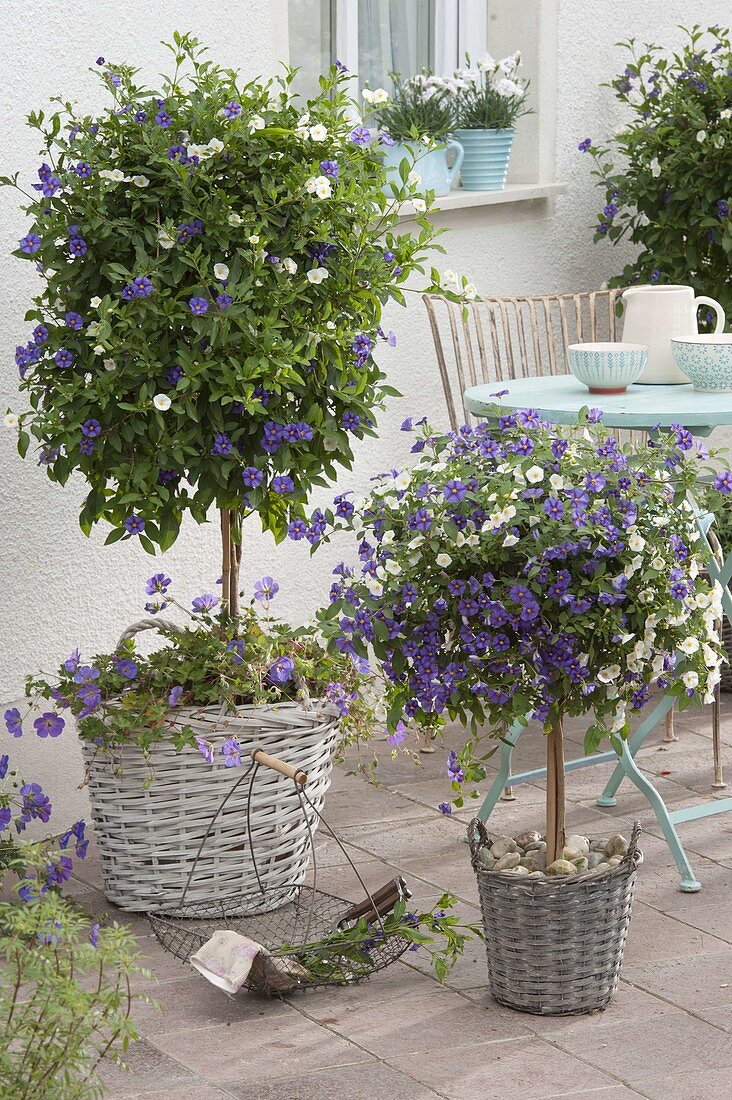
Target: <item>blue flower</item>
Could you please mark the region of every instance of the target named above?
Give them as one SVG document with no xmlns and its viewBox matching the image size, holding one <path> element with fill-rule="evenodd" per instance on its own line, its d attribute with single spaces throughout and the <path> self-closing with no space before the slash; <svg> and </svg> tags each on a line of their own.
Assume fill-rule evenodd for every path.
<svg viewBox="0 0 732 1100">
<path fill-rule="evenodd" d="M 70 311 L 65 314 L 65 323 L 70 328 L 77 331 L 83 327 L 83 319 L 77 312 Z"/>
<path fill-rule="evenodd" d="M 213 610 L 220 602 L 219 598 L 209 593 L 206 593 L 193 599 L 192 604 L 192 608 L 194 612 L 203 612 Z"/>
<path fill-rule="evenodd" d="M 22 736 L 22 727 L 20 711 L 16 708 L 10 708 L 4 712 L 4 719 L 7 730 L 14 738 L 18 738 Z"/>
<path fill-rule="evenodd" d="M 208 309 L 208 300 L 202 297 L 192 297 L 189 301 L 190 312 L 195 316 L 202 316 L 206 314 Z"/>
<path fill-rule="evenodd" d="M 242 107 L 237 101 L 230 101 L 223 109 L 224 116 L 230 119 L 236 117 L 242 113 Z"/>
<path fill-rule="evenodd" d="M 249 489 L 254 489 L 261 485 L 263 478 L 263 473 L 260 469 L 253 467 L 247 467 L 242 470 L 242 479 L 245 485 Z"/>
<path fill-rule="evenodd" d="M 405 740 L 407 730 L 404 722 L 399 720 L 393 732 L 387 735 L 386 740 L 388 744 L 395 745 L 401 743 Z"/>
<path fill-rule="evenodd" d="M 225 767 L 240 767 L 242 758 L 241 753 L 241 747 L 238 741 L 235 737 L 230 737 L 223 742 L 221 751 L 224 757 Z"/>
<path fill-rule="evenodd" d="M 33 335 L 34 341 L 37 346 L 42 346 L 48 340 L 48 329 L 42 325 L 38 325 L 33 331 Z"/>
<path fill-rule="evenodd" d="M 295 541 L 299 541 L 306 536 L 308 528 L 307 524 L 303 519 L 299 518 L 289 523 L 288 529 L 288 535 L 291 540 Z"/>
<path fill-rule="evenodd" d="M 171 688 L 168 697 L 168 704 L 171 708 L 177 706 L 183 693 L 184 688 L 180 685 L 176 685 Z"/>
<path fill-rule="evenodd" d="M 232 662 L 236 665 L 242 665 L 244 662 L 244 658 L 246 645 L 244 639 L 234 639 L 228 643 L 226 648 L 232 655 Z"/>
<path fill-rule="evenodd" d="M 342 417 L 341 422 L 342 427 L 349 431 L 354 431 L 360 426 L 360 417 L 351 411 L 347 411 Z"/>
<path fill-rule="evenodd" d="M 233 449 L 233 444 L 226 433 L 216 433 L 211 453 L 215 455 L 224 456 L 230 454 Z"/>
<path fill-rule="evenodd" d="M 274 598 L 279 591 L 279 584 L 270 576 L 266 576 L 255 582 L 253 594 L 255 599 L 262 603 L 267 603 L 270 599 Z"/>
<path fill-rule="evenodd" d="M 71 255 L 77 257 L 85 255 L 87 251 L 87 245 L 84 239 L 79 236 L 74 236 L 70 239 L 69 246 L 69 251 Z"/>
<path fill-rule="evenodd" d="M 320 162 L 321 172 L 327 177 L 333 180 L 337 180 L 339 173 L 339 167 L 336 161 L 330 160 L 324 160 Z"/>
<path fill-rule="evenodd" d="M 147 113 L 143 110 L 137 110 L 134 115 L 134 121 L 140 124 L 145 122 L 147 118 Z"/>
<path fill-rule="evenodd" d="M 129 535 L 139 535 L 143 533 L 145 528 L 145 523 L 143 519 L 135 514 L 132 514 L 124 520 L 124 528 Z"/>
<path fill-rule="evenodd" d="M 362 147 L 368 144 L 372 135 L 369 130 L 361 125 L 352 130 L 349 136 L 351 141 L 355 144 Z"/>
<path fill-rule="evenodd" d="M 46 712 L 35 720 L 33 724 L 39 738 L 45 738 L 48 736 L 54 738 L 60 735 L 64 729 L 65 723 L 64 719 L 52 712 Z"/>
<path fill-rule="evenodd" d="M 161 109 L 155 116 L 155 121 L 161 128 L 168 128 L 171 124 L 172 120 L 165 110 Z"/>
<path fill-rule="evenodd" d="M 54 354 L 54 360 L 59 367 L 66 368 L 72 366 L 74 362 L 74 355 L 67 349 L 61 348 Z"/>
<path fill-rule="evenodd" d="M 73 169 L 77 176 L 82 179 L 87 179 L 91 177 L 92 173 L 91 166 L 85 162 L 79 162 Z"/>
<path fill-rule="evenodd" d="M 450 816 L 452 812 L 452 805 L 446 802 L 442 802 L 438 804 L 438 808 L 442 814 Z"/>
<path fill-rule="evenodd" d="M 19 246 L 22 251 L 27 254 L 33 254 L 39 250 L 42 244 L 41 237 L 35 233 L 30 233 L 19 241 Z"/>
<path fill-rule="evenodd" d="M 152 292 L 153 287 L 149 278 L 142 276 L 140 277 L 136 277 L 133 281 L 134 292 L 137 297 L 148 297 Z"/>
<path fill-rule="evenodd" d="M 227 294 L 222 294 L 216 297 L 216 304 L 220 310 L 225 310 L 229 308 L 233 302 L 233 298 Z"/>
<path fill-rule="evenodd" d="M 120 659 L 115 659 L 115 664 L 116 670 L 124 679 L 131 680 L 136 678 L 138 670 L 138 666 L 136 662 L 129 658 L 122 658 Z"/>
<path fill-rule="evenodd" d="M 284 656 L 277 658 L 268 671 L 268 678 L 272 683 L 281 685 L 289 681 L 293 675 L 295 666 L 292 658 Z"/>
<path fill-rule="evenodd" d="M 714 488 L 724 495 L 732 494 L 732 471 L 722 471 L 716 477 L 714 483 Z"/>
<path fill-rule="evenodd" d="M 592 142 L 591 138 L 587 137 L 580 142 L 578 146 L 578 150 L 583 153 L 589 151 L 590 147 L 591 149 Z"/>
<path fill-rule="evenodd" d="M 88 419 L 82 426 L 81 430 L 84 436 L 91 439 L 95 438 L 100 435 L 102 429 L 99 421 L 95 419 Z"/>
<path fill-rule="evenodd" d="M 274 477 L 271 483 L 271 488 L 275 493 L 282 494 L 286 494 L 292 492 L 295 487 L 292 478 L 288 475 L 279 475 Z"/>
</svg>

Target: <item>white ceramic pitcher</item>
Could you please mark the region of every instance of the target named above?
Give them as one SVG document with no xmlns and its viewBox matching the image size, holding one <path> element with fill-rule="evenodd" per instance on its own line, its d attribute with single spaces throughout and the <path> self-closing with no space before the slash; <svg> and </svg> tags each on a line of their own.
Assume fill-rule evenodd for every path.
<svg viewBox="0 0 732 1100">
<path fill-rule="evenodd" d="M 713 299 L 705 296 L 695 296 L 693 287 L 681 285 L 642 285 L 628 288 L 623 292 L 624 312 L 623 342 L 648 345 L 649 353 L 646 367 L 638 384 L 681 384 L 690 382 L 688 377 L 675 365 L 670 339 L 698 333 L 697 310 L 700 305 L 709 305 L 716 313 L 716 334 L 724 329 L 725 313 L 721 305 Z"/>
</svg>

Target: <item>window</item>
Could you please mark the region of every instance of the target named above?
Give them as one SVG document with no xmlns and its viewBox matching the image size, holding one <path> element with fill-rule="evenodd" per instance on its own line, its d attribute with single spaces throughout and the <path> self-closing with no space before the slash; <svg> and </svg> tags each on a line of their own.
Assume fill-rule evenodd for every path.
<svg viewBox="0 0 732 1100">
<path fill-rule="evenodd" d="M 487 4 L 481 0 L 288 0 L 289 62 L 300 71 L 295 85 L 305 94 L 312 94 L 317 88 L 317 77 L 337 57 L 353 72 L 358 74 L 358 91 L 367 84 L 371 87 L 390 86 L 389 72 L 400 72 L 407 77 L 428 66 L 439 74 L 450 73 L 460 64 L 466 52 L 479 57 L 486 51 L 487 21 Z"/>
</svg>

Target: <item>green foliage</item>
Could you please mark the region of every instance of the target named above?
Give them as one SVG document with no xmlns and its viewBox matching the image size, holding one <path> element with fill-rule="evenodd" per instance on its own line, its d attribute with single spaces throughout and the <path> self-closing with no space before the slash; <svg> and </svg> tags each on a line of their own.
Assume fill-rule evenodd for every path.
<svg viewBox="0 0 732 1100">
<path fill-rule="evenodd" d="M 448 81 L 432 75 L 428 69 L 419 74 L 404 80 L 398 72 L 390 74 L 394 87 L 393 95 L 381 104 L 378 89 L 375 93 L 364 90 L 364 97 L 374 104 L 374 116 L 381 130 L 386 131 L 395 142 L 429 139 L 443 141 L 453 126 L 453 108 Z"/>
<path fill-rule="evenodd" d="M 129 65 L 108 64 L 99 75 L 113 102 L 97 115 L 80 116 L 72 103 L 28 115 L 44 142 L 38 183 L 27 191 L 16 175 L 0 181 L 21 190 L 31 222 L 15 256 L 38 265 L 42 287 L 26 314 L 35 334 L 16 356 L 31 410 L 20 414 L 19 452 L 24 455 L 31 439 L 50 479 L 63 485 L 78 470 L 90 487 L 79 518 L 85 534 L 101 519 L 114 527 L 108 542 L 137 535 L 146 551 L 174 543 L 185 511 L 202 523 L 213 503 L 240 515 L 256 512 L 277 540 L 285 536 L 288 520 L 302 515 L 309 488 L 335 478 L 339 466 L 351 467 L 352 439 L 375 434 L 376 414 L 389 393 L 374 357 L 383 305 L 392 299 L 403 302 L 403 284 L 422 264 L 435 232 L 422 217 L 415 233 L 397 232 L 399 203 L 412 195 L 405 187 L 386 199 L 384 166 L 343 86 L 347 78 L 332 67 L 315 98 L 303 103 L 291 90 L 292 72 L 279 79 L 241 84 L 237 73 L 213 64 L 193 37 L 176 34 L 171 47 L 175 68 L 158 89 L 144 88 Z M 265 425 L 305 425 L 306 432 L 264 448 Z M 261 473 L 261 483 L 246 492 L 241 475 L 246 467 Z M 272 481 L 286 473 L 294 488 L 276 491 Z M 124 529 L 129 517 L 140 517 L 145 528 Z"/>
<path fill-rule="evenodd" d="M 363 917 L 352 926 L 334 932 L 322 939 L 294 948 L 284 944 L 280 953 L 289 954 L 296 950 L 296 961 L 307 970 L 313 980 L 346 983 L 346 974 L 368 976 L 374 967 L 371 952 L 383 937 L 395 936 L 408 941 L 411 949 L 425 948 L 429 951 L 436 976 L 443 983 L 472 935 L 482 938 L 480 927 L 471 924 L 461 926 L 458 917 L 447 912 L 456 905 L 456 897 L 445 892 L 430 910 L 423 913 L 409 912 L 407 902 L 401 899 L 389 914 L 377 920 L 368 921 Z"/>
<path fill-rule="evenodd" d="M 179 749 L 197 742 L 189 726 L 170 730 L 176 707 L 192 708 L 223 704 L 231 712 L 239 705 L 277 703 L 310 697 L 341 712 L 344 744 L 367 736 L 373 719 L 370 679 L 360 673 L 348 655 L 328 651 L 317 627 L 293 628 L 269 616 L 260 618 L 252 606 L 244 610 L 236 623 L 228 615 L 203 612 L 188 616 L 193 620 L 186 628 L 171 629 L 161 620 L 160 631 L 167 643 L 147 656 L 137 653 L 134 638 L 121 643 L 113 653 L 96 655 L 85 665 L 77 653 L 61 665 L 54 677 L 30 676 L 26 684 L 26 696 L 51 700 L 76 716 L 80 738 L 105 748 L 134 744 L 147 753 L 155 745 L 166 740 Z M 273 678 L 270 671 L 284 662 L 283 679 Z M 187 611 L 167 594 L 167 602 Z"/>
<path fill-rule="evenodd" d="M 452 84 L 455 98 L 455 126 L 464 129 L 502 129 L 513 128 L 517 119 L 532 111 L 526 105 L 529 82 L 516 79 L 522 56 L 518 51 L 498 62 L 488 56 L 477 62 L 475 67 L 471 66 L 470 57 L 466 54 L 466 67 L 456 71 Z"/>
<path fill-rule="evenodd" d="M 44 892 L 26 903 L 0 902 L 0 1095 L 16 1100 L 79 1100 L 103 1095 L 95 1070 L 103 1056 L 115 1061 L 138 1036 L 130 1014 L 135 1000 L 141 998 L 131 993 L 130 978 L 142 972 L 136 962 L 134 938 L 129 930 L 116 924 L 101 928 L 53 891 Z M 39 856 L 34 849 L 25 850 L 30 866 Z"/>
<path fill-rule="evenodd" d="M 720 301 L 729 315 L 732 311 L 732 285 L 729 274 L 732 245 L 732 189 L 732 47 L 728 30 L 713 26 L 705 33 L 697 26 L 690 30 L 683 50 L 669 57 L 658 45 L 639 46 L 633 39 L 619 44 L 629 53 L 626 70 L 609 85 L 620 103 L 631 112 L 629 122 L 608 142 L 592 145 L 589 138 L 579 147 L 593 156 L 594 173 L 605 200 L 593 237 L 615 244 L 625 237 L 640 248 L 637 257 L 609 281 L 612 287 L 639 282 L 687 283 Z"/>
</svg>

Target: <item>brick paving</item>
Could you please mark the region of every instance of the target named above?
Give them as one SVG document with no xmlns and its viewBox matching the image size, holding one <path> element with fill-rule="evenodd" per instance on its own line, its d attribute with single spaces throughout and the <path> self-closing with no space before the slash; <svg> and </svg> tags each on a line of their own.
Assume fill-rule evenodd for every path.
<svg viewBox="0 0 732 1100">
<path fill-rule="evenodd" d="M 473 944 L 442 986 L 431 976 L 427 959 L 412 953 L 360 986 L 297 994 L 282 1002 L 243 994 L 233 1002 L 156 945 L 144 918 L 119 913 L 104 900 L 95 859 L 79 867 L 71 892 L 96 913 L 106 912 L 131 925 L 154 980 L 138 986 L 161 1002 L 162 1011 L 141 1004 L 136 1012 L 142 1039 L 127 1055 L 128 1073 L 110 1065 L 104 1072 L 104 1096 L 155 1100 L 377 1100 L 443 1098 L 447 1100 L 536 1100 L 563 1097 L 615 1100 L 638 1096 L 656 1100 L 716 1100 L 732 1092 L 732 813 L 678 827 L 703 890 L 696 896 L 677 890 L 678 875 L 654 817 L 635 788 L 625 782 L 614 810 L 599 810 L 594 801 L 611 769 L 600 766 L 568 776 L 568 827 L 596 837 L 627 831 L 634 817 L 642 820 L 644 855 L 619 991 L 605 1012 L 583 1017 L 541 1018 L 514 1012 L 493 1003 L 487 988 L 483 946 Z M 391 761 L 384 751 L 378 790 L 338 769 L 326 803 L 327 820 L 337 829 L 370 889 L 401 872 L 412 887 L 416 903 L 434 901 L 445 888 L 459 896 L 462 916 L 479 922 L 477 893 L 463 838 L 468 811 L 446 819 L 434 809 L 445 796 L 444 750 L 422 758 L 419 770 L 406 760 Z M 732 793 L 732 698 L 722 698 L 729 789 L 712 792 L 710 710 L 689 712 L 677 721 L 678 742 L 664 745 L 660 733 L 644 747 L 638 759 L 673 807 Z M 496 834 L 541 827 L 544 809 L 541 783 L 517 788 L 517 801 L 499 803 L 489 824 Z M 321 833 L 318 838 L 319 886 L 358 898 L 359 889 L 339 849 Z M 525 735 L 514 757 L 521 768 L 542 765 L 542 737 Z M 569 726 L 572 755 L 581 754 L 580 722 Z"/>
</svg>

